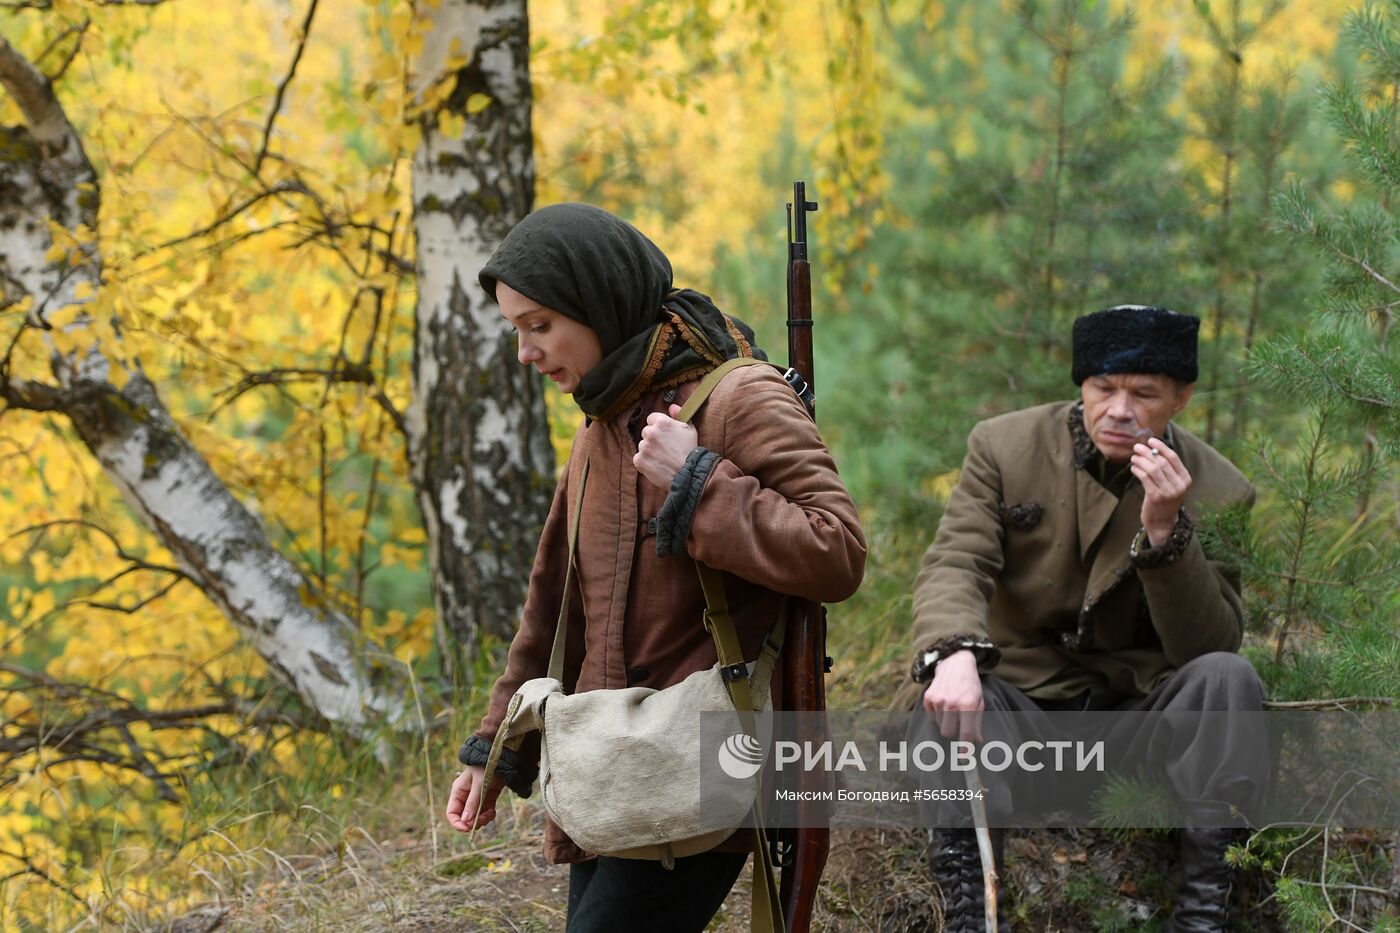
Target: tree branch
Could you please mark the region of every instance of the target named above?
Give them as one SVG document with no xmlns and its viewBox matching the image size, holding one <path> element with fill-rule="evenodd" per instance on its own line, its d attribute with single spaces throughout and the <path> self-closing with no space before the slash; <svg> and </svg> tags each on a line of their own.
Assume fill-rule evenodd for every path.
<svg viewBox="0 0 1400 933">
<path fill-rule="evenodd" d="M 0 408 L 0 416 L 10 409 L 18 409 L 38 412 L 63 411 L 69 394 L 57 386 L 30 380 L 7 378 L 0 386 L 0 396 L 5 402 L 4 408 Z"/>
<path fill-rule="evenodd" d="M 51 528 L 66 525 L 75 525 L 95 530 L 111 542 L 119 558 L 129 565 L 93 586 L 84 597 L 76 597 L 59 604 L 38 619 L 28 622 L 0 645 L 0 652 L 38 625 L 74 606 L 85 606 L 106 611 L 132 614 L 162 598 L 183 581 L 199 585 L 189 574 L 177 567 L 153 563 L 127 553 L 108 530 L 97 524 L 81 519 L 53 521 L 19 530 L 0 542 L 4 544 L 24 534 L 35 535 L 25 558 L 36 549 L 43 534 Z M 100 601 L 93 598 L 98 593 L 126 576 L 139 572 L 147 572 L 169 574 L 174 578 L 170 583 L 132 604 Z"/>
<path fill-rule="evenodd" d="M 0 883 L 15 877 L 27 874 L 32 874 L 67 895 L 79 904 L 84 910 L 88 910 L 88 902 L 70 886 L 54 878 L 34 864 L 28 855 L 11 852 L 7 850 L 0 850 L 0 856 L 12 859 L 20 863 L 24 868 L 0 879 Z"/>
<path fill-rule="evenodd" d="M 208 235 L 252 207 L 266 199 L 288 193 L 312 194 L 299 180 L 284 180 L 249 197 L 218 218 L 203 227 L 143 250 L 132 256 L 132 261 L 143 258 L 154 252 L 182 244 Z"/>
<path fill-rule="evenodd" d="M 21 10 L 26 9 L 47 10 L 52 8 L 52 0 L 0 0 L 0 9 Z M 144 6 L 149 7 L 161 5 L 169 0 L 88 0 L 100 6 Z"/>
<path fill-rule="evenodd" d="M 127 697 L 87 684 L 60 681 L 44 672 L 10 662 L 0 662 L 0 671 L 16 678 L 0 692 L 17 693 L 31 699 L 37 694 L 64 706 L 69 716 L 53 723 L 35 714 L 32 707 L 8 718 L 0 729 L 0 760 L 9 765 L 44 748 L 63 752 L 62 756 L 38 763 L 39 769 L 46 771 L 64 764 L 87 761 L 137 773 L 151 782 L 162 799 L 178 803 L 179 797 L 171 781 L 181 782 L 190 756 L 171 756 L 141 745 L 130 728 L 137 723 L 153 730 L 198 729 L 236 744 L 235 738 L 205 722 L 212 717 L 235 716 L 251 727 L 283 726 L 297 730 L 325 728 L 325 720 L 295 717 L 234 696 L 215 703 L 159 710 L 143 708 Z M 163 772 L 153 758 L 175 765 Z"/>
<path fill-rule="evenodd" d="M 404 418 L 376 381 L 373 373 L 368 364 L 347 362 L 328 369 L 310 368 L 283 368 L 246 373 L 236 384 L 219 392 L 216 396 L 224 396 L 206 417 L 211 419 L 223 409 L 254 388 L 267 385 L 280 386 L 291 383 L 320 381 L 361 384 L 373 388 L 373 399 L 386 413 L 401 432 L 405 430 Z"/>
<path fill-rule="evenodd" d="M 64 39 L 75 33 L 79 34 L 79 46 L 81 42 L 81 37 L 91 25 L 90 19 L 84 19 L 81 24 L 71 24 L 52 39 L 49 43 L 33 60 L 36 68 L 54 51 Z M 67 61 L 71 61 L 77 51 L 70 53 Z M 57 76 L 50 75 L 48 80 L 53 81 Z"/>
<path fill-rule="evenodd" d="M 35 139 L 43 144 L 60 146 L 76 137 L 47 77 L 14 48 L 4 37 L 0 35 L 0 82 L 19 107 Z"/>
<path fill-rule="evenodd" d="M 6 406 L 0 409 L 0 417 L 10 408 L 40 412 L 56 412 L 69 415 L 74 407 L 90 403 L 118 394 L 110 384 L 89 381 L 79 383 L 68 389 L 37 381 L 6 378 L 4 369 L 0 367 L 0 378 L 5 378 L 4 382 L 0 382 L 0 400 L 5 400 Z"/>
<path fill-rule="evenodd" d="M 55 71 L 48 76 L 51 82 L 59 80 L 66 72 L 81 51 L 83 37 L 90 24 L 90 20 L 85 20 L 82 26 L 78 31 L 78 37 L 73 46 Z"/>
<path fill-rule="evenodd" d="M 183 572 L 180 577 L 174 580 L 159 590 L 133 604 L 126 605 L 113 602 L 102 602 L 90 599 L 74 599 L 66 603 L 64 607 L 83 606 L 126 614 L 133 614 L 162 598 L 181 582 L 192 582 Z M 122 576 L 140 569 L 149 569 L 142 567 L 130 567 L 98 586 L 94 592 L 103 588 Z"/>
<path fill-rule="evenodd" d="M 1392 707 L 1397 706 L 1397 698 L 1378 696 L 1350 696 L 1338 698 L 1292 701 L 1264 701 L 1262 706 L 1266 709 L 1343 710 L 1359 706 L 1382 705 Z"/>
<path fill-rule="evenodd" d="M 261 164 L 267 155 L 274 123 L 282 105 L 286 90 L 293 79 L 307 43 L 311 26 L 318 4 L 318 0 L 310 0 L 306 16 L 301 28 L 297 46 L 287 73 L 279 84 L 264 127 L 261 147 L 253 163 L 252 172 L 255 177 L 260 173 Z"/>
<path fill-rule="evenodd" d="M 187 573 L 178 567 L 151 563 L 126 551 L 109 530 L 96 523 L 82 519 L 57 519 L 21 529 L 12 533 L 0 543 L 6 543 L 22 535 L 45 532 L 54 527 L 72 525 L 94 530 L 111 542 L 118 557 L 126 561 L 133 566 L 117 576 L 105 581 L 103 585 L 113 582 L 126 572 L 135 569 L 167 573 L 190 582 L 195 582 Z"/>
</svg>

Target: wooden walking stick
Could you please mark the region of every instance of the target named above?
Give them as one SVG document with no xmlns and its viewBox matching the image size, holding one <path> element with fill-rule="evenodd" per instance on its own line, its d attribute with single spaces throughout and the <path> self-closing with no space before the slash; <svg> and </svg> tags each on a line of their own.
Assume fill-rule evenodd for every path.
<svg viewBox="0 0 1400 933">
<path fill-rule="evenodd" d="M 979 771 L 975 765 L 964 773 L 970 793 L 970 801 L 975 833 L 977 839 L 984 884 L 984 914 L 987 933 L 997 933 L 998 918 L 997 914 L 998 906 L 997 895 L 1000 884 L 984 800 L 985 788 L 981 780 Z"/>
</svg>

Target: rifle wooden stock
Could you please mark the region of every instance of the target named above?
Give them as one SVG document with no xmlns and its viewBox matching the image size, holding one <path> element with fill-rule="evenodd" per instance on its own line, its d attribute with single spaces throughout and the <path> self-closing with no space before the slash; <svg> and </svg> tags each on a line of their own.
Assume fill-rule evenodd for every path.
<svg viewBox="0 0 1400 933">
<path fill-rule="evenodd" d="M 788 933 L 806 933 L 811 922 L 818 887 L 831 844 L 825 803 L 810 797 L 797 804 L 798 828 L 783 831 L 785 846 L 780 892 Z M 794 603 L 782 660 L 782 709 L 809 712 L 825 711 L 824 675 L 826 668 L 825 621 L 821 605 L 811 601 Z M 812 322 L 811 273 L 807 255 L 805 214 L 818 206 L 806 200 L 805 183 L 796 182 L 789 217 L 788 314 L 789 366 L 798 372 L 815 393 Z M 831 790 L 831 778 L 805 771 L 800 775 L 798 789 L 805 791 Z M 824 725 L 804 725 L 805 734 L 796 736 L 798 741 L 818 743 L 826 739 Z M 815 418 L 815 402 L 810 407 Z"/>
<path fill-rule="evenodd" d="M 826 827 L 829 805 L 809 793 L 833 790 L 831 779 L 816 771 L 802 771 L 799 776 L 796 790 L 804 792 L 796 812 L 799 828 L 787 830 L 791 835 L 791 850 L 781 874 L 780 896 L 789 933 L 804 933 L 809 929 L 817 890 L 829 854 L 830 832 Z M 808 601 L 795 604 L 784 650 L 782 674 L 783 709 L 817 712 L 825 709 L 824 682 L 825 644 L 821 605 Z M 804 723 L 805 729 L 793 738 L 814 747 L 826 739 L 825 729 L 815 723 Z"/>
</svg>

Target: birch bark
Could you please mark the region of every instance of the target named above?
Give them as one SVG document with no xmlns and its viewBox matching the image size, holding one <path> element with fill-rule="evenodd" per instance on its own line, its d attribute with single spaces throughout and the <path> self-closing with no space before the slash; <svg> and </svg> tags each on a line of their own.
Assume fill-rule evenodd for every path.
<svg viewBox="0 0 1400 933">
<path fill-rule="evenodd" d="M 465 684 L 483 630 L 508 638 L 515 628 L 535 547 L 550 502 L 555 466 L 540 376 L 517 362 L 515 339 L 477 283 L 476 275 L 501 239 L 532 207 L 534 186 L 528 23 L 525 0 L 445 0 L 423 14 L 431 18 L 410 88 L 418 100 L 450 83 L 451 93 L 421 114 L 422 140 L 413 165 L 414 219 L 417 245 L 418 293 L 412 403 L 406 418 L 413 479 L 428 532 L 440 647 L 449 673 Z M 438 130 L 461 120 L 439 120 L 443 113 L 465 119 L 465 130 L 449 137 Z M 454 46 L 471 57 L 463 66 L 452 62 Z"/>
<path fill-rule="evenodd" d="M 47 78 L 0 37 L 0 83 L 20 107 L 26 125 L 0 129 L 0 301 L 7 305 L 30 296 L 29 324 L 48 330 L 53 382 L 13 378 L 8 355 L 0 372 L 0 391 L 8 407 L 56 411 L 68 417 L 78 435 L 147 526 L 264 659 L 316 712 L 362 736 L 384 720 L 403 730 L 416 728 L 410 679 L 400 663 L 360 636 L 349 619 L 332 607 L 302 573 L 273 547 L 259 523 L 222 483 L 175 422 L 137 361 L 126 358 L 118 328 L 83 313 L 81 308 L 100 283 L 103 261 L 94 240 L 52 260 L 50 222 L 69 232 L 98 229 L 99 180 Z M 79 306 L 75 320 L 64 310 Z"/>
</svg>

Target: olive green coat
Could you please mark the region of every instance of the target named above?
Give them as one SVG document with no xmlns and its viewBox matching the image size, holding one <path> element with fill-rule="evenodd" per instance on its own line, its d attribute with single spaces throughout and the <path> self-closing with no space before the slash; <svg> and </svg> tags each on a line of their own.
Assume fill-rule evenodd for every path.
<svg viewBox="0 0 1400 933">
<path fill-rule="evenodd" d="M 1238 571 L 1208 558 L 1193 526 L 1203 511 L 1253 504 L 1255 490 L 1229 460 L 1179 426 L 1172 425 L 1167 438 L 1193 479 L 1174 536 L 1156 548 L 1138 541 L 1144 490 L 1134 477 L 1119 500 L 1083 467 L 1096 455 L 1076 403 L 1062 402 L 1005 414 L 979 423 L 970 433 L 965 463 L 917 578 L 914 595 L 914 676 L 927 681 L 932 672 L 920 666 L 931 648 L 956 646 L 962 637 L 989 640 L 1001 655 L 992 668 L 998 677 L 1033 696 L 1087 670 L 1124 695 L 1144 695 L 1185 662 L 1210 651 L 1236 651 L 1241 643 L 1243 618 Z M 899 696 L 899 708 L 915 707 L 924 684 L 910 681 Z"/>
</svg>

